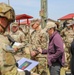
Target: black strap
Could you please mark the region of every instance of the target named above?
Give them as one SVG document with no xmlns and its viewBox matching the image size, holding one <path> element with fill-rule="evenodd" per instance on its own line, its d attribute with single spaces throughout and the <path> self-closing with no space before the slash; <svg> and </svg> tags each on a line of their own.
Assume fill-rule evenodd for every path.
<svg viewBox="0 0 74 75">
<path fill-rule="evenodd" d="M 35 30 L 30 34 L 32 35 L 37 31 Z"/>
<path fill-rule="evenodd" d="M 4 31 L 5 33 L 5 31 L 8 26 L 8 25 L 5 27 L 3 27 L 0 23 L 1 28 L 2 27 Z"/>
<path fill-rule="evenodd" d="M 6 29 L 0 24 L 0 25 L 3 29 L 4 30 Z"/>
</svg>

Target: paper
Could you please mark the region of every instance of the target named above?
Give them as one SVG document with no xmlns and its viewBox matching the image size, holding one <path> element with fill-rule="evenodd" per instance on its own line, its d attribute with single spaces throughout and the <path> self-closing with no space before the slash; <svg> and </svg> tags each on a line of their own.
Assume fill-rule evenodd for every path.
<svg viewBox="0 0 74 75">
<path fill-rule="evenodd" d="M 23 44 L 20 43 L 18 42 L 15 42 L 12 47 L 13 48 L 15 48 Z"/>
<path fill-rule="evenodd" d="M 14 50 L 11 46 L 7 45 L 9 46 L 6 46 L 7 51 L 14 52 Z"/>
<path fill-rule="evenodd" d="M 20 59 L 17 63 L 18 63 L 18 68 L 20 69 L 17 69 L 21 71 L 22 70 L 26 70 L 31 71 L 34 67 L 38 65 L 39 62 L 25 58 Z"/>
<path fill-rule="evenodd" d="M 16 46 L 20 46 L 22 44 L 18 42 L 15 42 L 14 45 Z"/>
</svg>

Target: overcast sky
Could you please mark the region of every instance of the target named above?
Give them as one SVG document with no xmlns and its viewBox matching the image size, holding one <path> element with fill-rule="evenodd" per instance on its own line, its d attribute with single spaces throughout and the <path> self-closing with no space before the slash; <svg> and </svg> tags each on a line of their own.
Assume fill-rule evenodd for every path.
<svg viewBox="0 0 74 75">
<path fill-rule="evenodd" d="M 68 15 L 66 14 L 74 13 L 74 0 L 48 0 L 48 17 L 54 20 L 56 20 L 62 17 L 63 16 Z M 14 8 L 16 15 L 19 14 L 27 14 L 33 16 L 35 18 L 40 18 L 39 13 L 41 6 L 41 0 L 9 0 L 10 1 L 10 5 Z M 8 4 L 8 0 L 4 0 L 0 0 L 0 2 L 4 2 Z"/>
</svg>

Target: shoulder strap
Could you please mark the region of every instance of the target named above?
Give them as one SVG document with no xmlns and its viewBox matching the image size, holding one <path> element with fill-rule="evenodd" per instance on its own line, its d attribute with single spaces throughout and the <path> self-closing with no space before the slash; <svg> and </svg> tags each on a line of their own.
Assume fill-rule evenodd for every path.
<svg viewBox="0 0 74 75">
<path fill-rule="evenodd" d="M 32 35 L 37 31 L 35 30 L 30 34 Z"/>
</svg>

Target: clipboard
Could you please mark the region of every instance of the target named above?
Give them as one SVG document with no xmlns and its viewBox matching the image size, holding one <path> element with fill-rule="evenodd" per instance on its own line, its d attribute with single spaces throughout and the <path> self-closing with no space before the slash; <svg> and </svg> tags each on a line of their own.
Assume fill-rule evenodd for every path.
<svg viewBox="0 0 74 75">
<path fill-rule="evenodd" d="M 17 62 L 18 64 L 18 70 L 23 71 L 21 70 L 26 70 L 31 71 L 34 67 L 38 65 L 40 63 L 37 61 L 31 60 L 26 58 L 22 58 Z"/>
</svg>

